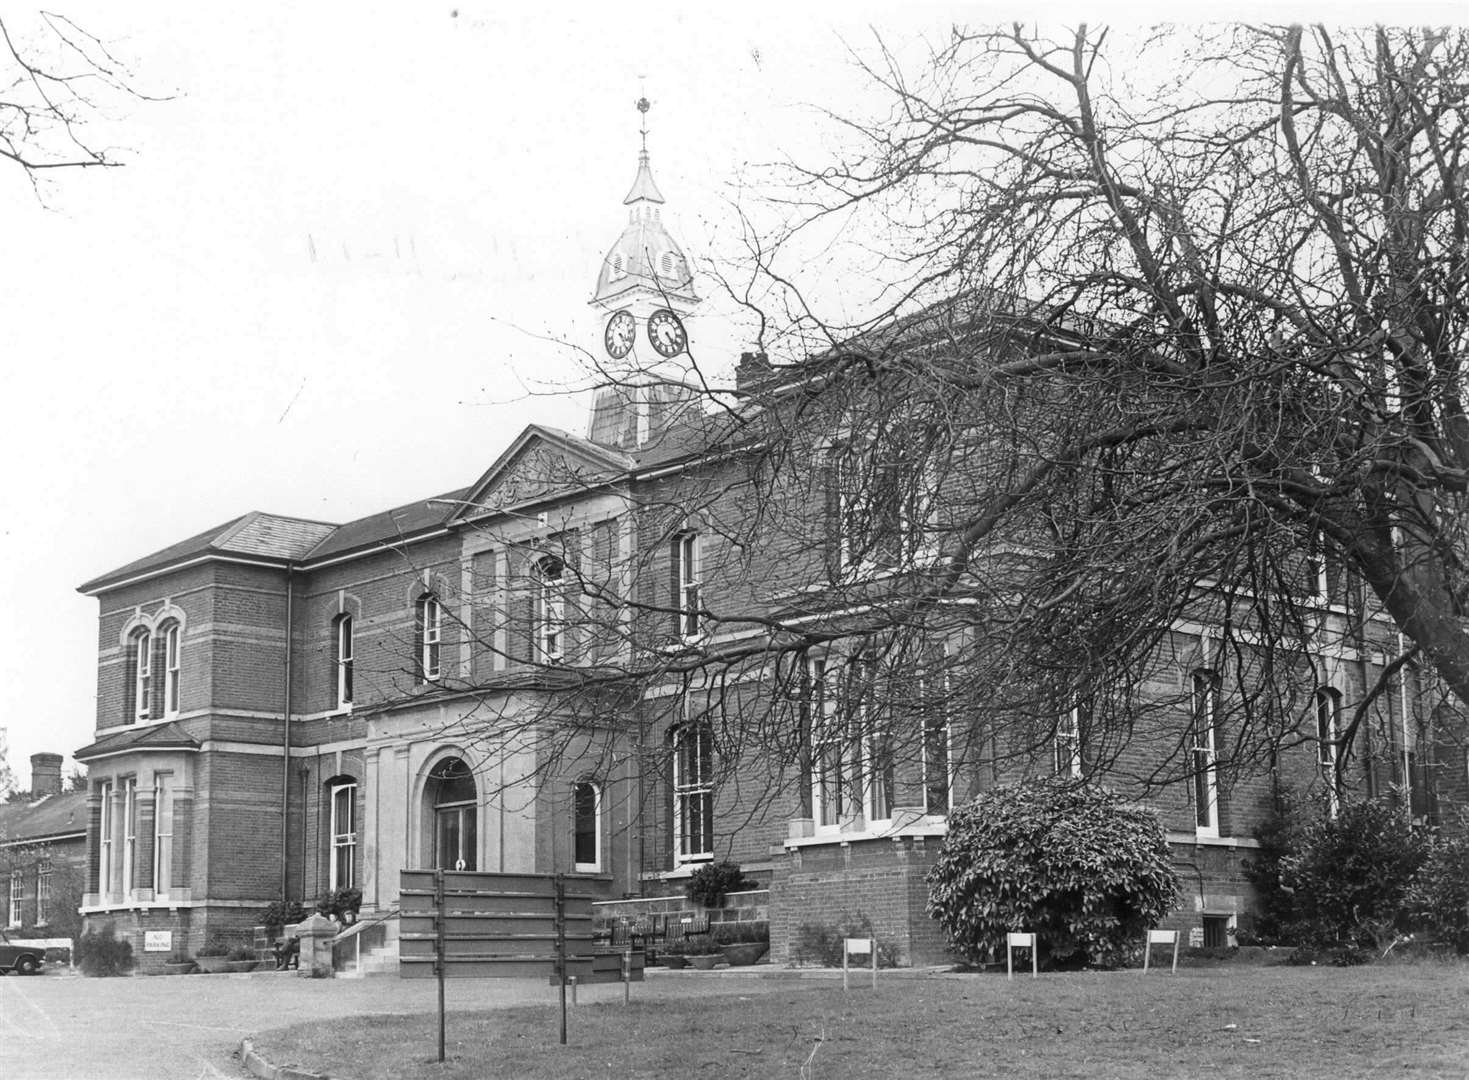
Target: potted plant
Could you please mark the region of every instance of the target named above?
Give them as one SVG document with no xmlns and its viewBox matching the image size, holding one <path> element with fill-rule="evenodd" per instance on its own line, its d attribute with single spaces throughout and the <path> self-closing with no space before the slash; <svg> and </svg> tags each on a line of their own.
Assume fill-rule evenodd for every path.
<svg viewBox="0 0 1469 1080">
<path fill-rule="evenodd" d="M 719 946 L 727 962 L 732 966 L 745 966 L 755 964 L 769 949 L 769 923 L 762 920 L 720 924 L 713 931 L 714 942 Z"/>
<path fill-rule="evenodd" d="M 251 950 L 243 946 L 239 946 L 229 952 L 226 964 L 227 970 L 231 972 L 248 972 L 254 970 L 258 962 L 252 954 Z"/>
<path fill-rule="evenodd" d="M 296 924 L 304 920 L 306 914 L 300 900 L 278 900 L 270 903 L 266 908 L 262 921 L 267 930 L 272 932 L 275 937 L 284 926 Z"/>
<path fill-rule="evenodd" d="M 343 887 L 335 890 L 329 890 L 321 895 L 316 904 L 316 909 L 318 913 L 347 925 L 356 921 L 362 899 L 362 889 L 353 887 Z"/>
<path fill-rule="evenodd" d="M 659 951 L 659 956 L 665 967 L 671 970 L 680 970 L 687 966 L 688 960 L 684 953 L 685 943 L 680 941 L 676 941 L 668 944 Z"/>
<path fill-rule="evenodd" d="M 755 883 L 745 878 L 738 864 L 728 860 L 700 865 L 690 877 L 686 886 L 686 895 L 693 901 L 705 907 L 717 907 L 722 905 L 726 893 L 755 887 Z"/>
<path fill-rule="evenodd" d="M 163 965 L 166 974 L 175 975 L 190 974 L 196 970 L 196 965 L 193 959 L 186 953 L 179 951 L 172 955 Z"/>
<path fill-rule="evenodd" d="M 685 941 L 683 945 L 683 953 L 690 965 L 699 970 L 711 970 L 717 965 L 726 961 L 721 948 L 713 940 L 707 939 Z"/>
<path fill-rule="evenodd" d="M 211 934 L 206 940 L 205 944 L 197 951 L 195 959 L 200 972 L 207 974 L 219 973 L 225 970 L 229 948 L 226 942 L 218 934 Z"/>
</svg>

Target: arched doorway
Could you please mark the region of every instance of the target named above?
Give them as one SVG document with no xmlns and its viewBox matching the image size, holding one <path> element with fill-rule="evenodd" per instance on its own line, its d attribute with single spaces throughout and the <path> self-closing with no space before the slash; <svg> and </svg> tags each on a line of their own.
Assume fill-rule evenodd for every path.
<svg viewBox="0 0 1469 1080">
<path fill-rule="evenodd" d="M 430 773 L 425 792 L 425 805 L 432 823 L 432 835 L 430 867 L 451 870 L 477 870 L 477 824 L 478 801 L 476 784 L 469 766 L 461 758 L 451 757 L 439 762 Z"/>
</svg>

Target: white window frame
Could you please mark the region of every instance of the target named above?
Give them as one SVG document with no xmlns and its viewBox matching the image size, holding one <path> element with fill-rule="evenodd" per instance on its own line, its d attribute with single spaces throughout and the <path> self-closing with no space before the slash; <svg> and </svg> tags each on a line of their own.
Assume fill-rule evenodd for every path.
<svg viewBox="0 0 1469 1080">
<path fill-rule="evenodd" d="M 676 863 L 707 861 L 713 859 L 713 734 L 711 726 L 703 720 L 688 721 L 685 703 L 685 718 L 675 729 L 673 737 L 673 771 L 675 858 Z M 696 831 L 688 823 L 696 818 L 704 826 Z M 708 845 L 694 843 L 707 837 Z"/>
<path fill-rule="evenodd" d="M 133 637 L 134 678 L 134 694 L 133 711 L 135 720 L 145 722 L 152 719 L 152 634 L 146 630 L 136 633 Z"/>
<path fill-rule="evenodd" d="M 173 822 L 173 806 L 168 783 L 164 775 L 155 775 L 154 781 L 153 856 L 153 875 L 152 886 L 155 900 L 167 899 L 171 890 Z"/>
<path fill-rule="evenodd" d="M 356 803 L 358 785 L 355 781 L 332 784 L 329 789 L 331 853 L 329 869 L 329 887 L 333 890 L 356 885 L 357 814 Z M 345 858 L 347 873 L 343 876 L 339 862 Z"/>
<path fill-rule="evenodd" d="M 859 757 L 856 781 L 861 793 L 861 803 L 866 829 L 883 828 L 891 823 L 897 793 L 896 768 L 891 725 L 888 715 L 878 716 L 875 699 L 878 667 L 875 659 L 867 654 L 850 659 L 846 666 L 846 692 L 843 706 L 847 714 L 847 726 L 855 743 L 859 744 Z"/>
<path fill-rule="evenodd" d="M 601 873 L 603 861 L 603 785 L 592 779 L 584 779 L 576 782 L 573 786 L 572 808 L 573 816 L 573 858 L 575 872 Z M 578 812 L 579 792 L 582 787 L 590 787 L 593 794 L 593 811 L 592 818 L 594 846 L 594 860 L 590 862 L 575 860 L 576 841 L 578 833 Z"/>
<path fill-rule="evenodd" d="M 22 926 L 23 887 L 24 883 L 22 870 L 14 869 L 10 876 L 8 928 L 18 928 Z"/>
<path fill-rule="evenodd" d="M 164 685 L 164 705 L 163 714 L 165 718 L 177 717 L 180 709 L 181 649 L 181 627 L 179 623 L 171 622 L 164 631 L 164 658 L 165 662 Z"/>
<path fill-rule="evenodd" d="M 51 882 L 53 871 L 52 863 L 48 860 L 42 860 L 37 866 L 36 918 L 34 923 L 38 926 L 44 926 L 48 924 L 49 916 L 48 910 L 51 899 Z"/>
<path fill-rule="evenodd" d="M 1063 711 L 1057 722 L 1053 751 L 1053 767 L 1055 774 L 1081 780 L 1083 773 L 1081 720 L 1082 710 L 1081 702 L 1074 702 L 1070 707 Z"/>
<path fill-rule="evenodd" d="M 1191 674 L 1191 696 L 1190 763 L 1193 772 L 1196 834 L 1203 837 L 1219 837 L 1219 789 L 1217 759 L 1217 727 L 1219 716 L 1221 681 L 1219 674 L 1211 669 L 1196 669 Z"/>
<path fill-rule="evenodd" d="M 353 619 L 350 614 L 342 614 L 336 619 L 335 634 L 335 649 L 336 653 L 335 676 L 336 703 L 339 710 L 350 710 L 355 692 L 354 677 L 354 628 Z"/>
<path fill-rule="evenodd" d="M 115 813 L 113 808 L 114 786 L 113 781 L 104 781 L 99 786 L 100 809 L 99 828 L 99 892 L 104 905 L 113 894 Z"/>
<path fill-rule="evenodd" d="M 899 569 L 911 565 L 921 546 L 916 526 L 925 514 L 910 493 L 904 492 L 901 478 L 905 468 L 903 461 L 876 460 L 874 455 L 887 448 L 847 443 L 831 447 L 831 475 L 837 489 L 837 529 L 840 565 L 847 572 L 862 575 Z M 884 514 L 893 517 L 892 558 L 879 558 L 880 538 L 877 530 Z M 883 473 L 895 477 L 896 489 L 886 505 L 879 506 L 876 482 Z M 855 467 L 860 474 L 853 484 L 851 473 Z"/>
<path fill-rule="evenodd" d="M 438 681 L 441 677 L 442 615 L 442 604 L 435 594 L 428 594 L 420 598 L 418 615 L 420 638 L 420 650 L 419 663 L 421 679 L 425 682 Z"/>
<path fill-rule="evenodd" d="M 137 840 L 136 829 L 137 800 L 136 795 L 136 778 L 129 777 L 123 781 L 122 790 L 123 803 L 122 812 L 123 846 L 122 879 L 121 891 L 124 901 L 131 899 L 135 883 L 134 879 L 135 873 Z"/>
<path fill-rule="evenodd" d="M 920 681 L 919 706 L 923 732 L 921 747 L 924 802 L 925 813 L 932 817 L 945 817 L 953 810 L 955 784 L 952 719 L 948 706 L 948 652 L 946 647 L 936 661 L 942 665 L 941 670 Z M 932 797 L 935 787 L 933 774 L 935 765 L 931 748 L 941 747 L 943 752 L 941 789 L 944 797 L 944 806 L 936 810 Z M 928 692 L 936 681 L 941 685 L 936 714 L 932 695 Z"/>
<path fill-rule="evenodd" d="M 565 562 L 558 557 L 549 555 L 537 560 L 534 567 L 533 634 L 537 654 L 543 662 L 555 663 L 564 659 L 566 642 L 565 591 Z"/>
<path fill-rule="evenodd" d="M 679 632 L 681 638 L 686 641 L 696 640 L 702 636 L 701 608 L 702 604 L 702 566 L 700 537 L 696 532 L 685 532 L 675 538 L 675 550 L 677 554 L 679 591 L 677 596 Z"/>
<path fill-rule="evenodd" d="M 1318 754 L 1316 760 L 1326 788 L 1329 818 L 1335 818 L 1339 810 L 1342 797 L 1339 766 L 1340 752 L 1342 693 L 1334 687 L 1324 687 L 1316 691 L 1314 702 Z"/>
</svg>

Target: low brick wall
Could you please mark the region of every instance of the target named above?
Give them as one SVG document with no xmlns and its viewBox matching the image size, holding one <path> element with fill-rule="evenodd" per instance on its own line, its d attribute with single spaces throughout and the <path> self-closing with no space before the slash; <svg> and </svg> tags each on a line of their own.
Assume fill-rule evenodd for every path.
<svg viewBox="0 0 1469 1080">
<path fill-rule="evenodd" d="M 895 951 L 900 966 L 923 966 L 953 962 L 938 924 L 926 915 L 927 886 L 925 878 L 939 850 L 940 839 L 906 835 L 897 837 L 864 839 L 790 848 L 783 863 L 777 865 L 770 893 L 772 960 L 790 963 L 804 926 L 840 929 L 868 920 L 880 947 Z"/>
<path fill-rule="evenodd" d="M 675 924 L 683 915 L 699 916 L 708 915 L 711 928 L 723 923 L 766 920 L 770 917 L 770 890 L 760 889 L 726 894 L 723 906 L 715 908 L 705 908 L 682 896 L 653 897 L 593 903 L 594 927 L 599 930 L 608 928 L 620 921 L 633 922 L 642 917 L 650 915 L 665 915 Z"/>
</svg>

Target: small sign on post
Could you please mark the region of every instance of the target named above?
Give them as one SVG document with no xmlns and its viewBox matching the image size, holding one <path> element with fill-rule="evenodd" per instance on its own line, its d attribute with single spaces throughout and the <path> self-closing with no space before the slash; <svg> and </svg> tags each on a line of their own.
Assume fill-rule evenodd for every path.
<svg viewBox="0 0 1469 1080">
<path fill-rule="evenodd" d="M 1007 958 L 1007 977 L 1013 980 L 1013 950 L 1020 948 L 1028 948 L 1031 954 L 1032 962 L 1032 978 L 1038 977 L 1038 960 L 1036 944 L 1036 934 L 1032 932 L 1009 932 L 1007 936 L 1006 954 Z"/>
<path fill-rule="evenodd" d="M 843 952 L 843 985 L 844 991 L 849 989 L 848 973 L 849 969 L 849 958 L 853 956 L 870 955 L 870 963 L 872 986 L 875 991 L 877 983 L 877 955 L 874 938 L 845 938 Z"/>
</svg>

